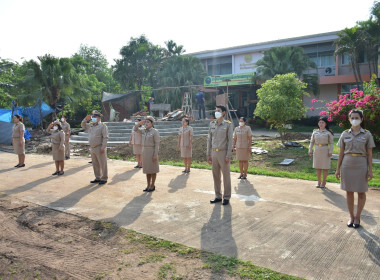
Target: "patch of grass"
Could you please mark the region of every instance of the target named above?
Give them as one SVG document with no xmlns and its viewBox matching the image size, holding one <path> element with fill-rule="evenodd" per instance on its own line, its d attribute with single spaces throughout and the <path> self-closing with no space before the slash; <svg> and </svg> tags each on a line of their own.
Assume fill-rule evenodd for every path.
<svg viewBox="0 0 380 280">
<path fill-rule="evenodd" d="M 166 256 L 161 254 L 151 254 L 153 255 L 149 255 L 146 257 L 142 258 L 138 264 L 139 265 L 143 265 L 149 263 L 153 263 L 162 261 Z"/>
<path fill-rule="evenodd" d="M 158 279 L 167 279 L 168 274 L 172 274 L 170 275 L 174 276 L 176 272 L 176 268 L 174 266 L 172 262 L 171 263 L 160 266 L 158 273 Z"/>
<path fill-rule="evenodd" d="M 104 279 L 107 275 L 107 273 L 103 272 L 104 273 L 99 273 L 94 276 L 94 280 L 99 280 Z"/>
</svg>

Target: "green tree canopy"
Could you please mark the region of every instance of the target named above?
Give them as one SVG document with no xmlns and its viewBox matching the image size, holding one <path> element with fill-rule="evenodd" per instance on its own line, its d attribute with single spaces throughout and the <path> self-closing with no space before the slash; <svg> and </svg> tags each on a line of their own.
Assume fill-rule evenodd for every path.
<svg viewBox="0 0 380 280">
<path fill-rule="evenodd" d="M 271 122 L 273 127 L 274 127 L 279 131 L 282 141 L 284 141 L 284 134 L 285 130 L 284 125 L 288 124 L 293 120 L 301 119 L 305 114 L 307 110 L 303 102 L 303 96 L 308 94 L 305 90 L 308 85 L 297 78 L 295 73 L 289 73 L 285 74 L 276 75 L 273 79 L 267 80 L 257 92 L 259 101 L 255 110 L 254 115 Z"/>
</svg>

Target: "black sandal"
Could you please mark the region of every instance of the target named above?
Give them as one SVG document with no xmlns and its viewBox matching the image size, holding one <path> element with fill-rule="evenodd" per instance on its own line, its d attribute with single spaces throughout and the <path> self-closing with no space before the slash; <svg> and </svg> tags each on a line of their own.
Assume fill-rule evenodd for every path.
<svg viewBox="0 0 380 280">
<path fill-rule="evenodd" d="M 58 175 L 59 173 L 59 171 L 57 171 L 52 174 L 53 175 Z"/>
</svg>

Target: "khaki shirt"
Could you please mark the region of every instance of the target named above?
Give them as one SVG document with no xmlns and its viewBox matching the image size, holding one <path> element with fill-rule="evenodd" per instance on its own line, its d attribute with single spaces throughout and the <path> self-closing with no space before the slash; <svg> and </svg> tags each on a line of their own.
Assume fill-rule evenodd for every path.
<svg viewBox="0 0 380 280">
<path fill-rule="evenodd" d="M 101 150 L 105 150 L 107 147 L 107 142 L 109 137 L 108 134 L 108 127 L 103 123 L 102 122 L 98 123 L 87 123 L 87 119 L 84 119 L 81 123 L 81 127 L 87 131 L 88 131 L 88 139 L 90 147 L 94 148 L 101 145 Z"/>
<path fill-rule="evenodd" d="M 132 129 L 131 138 L 131 144 L 134 145 L 142 145 L 142 134 L 137 133 L 133 130 Z"/>
<path fill-rule="evenodd" d="M 140 128 L 137 124 L 134 128 L 134 131 L 142 135 L 142 142 L 144 147 L 147 147 L 154 148 L 154 156 L 156 156 L 158 155 L 160 139 L 159 133 L 157 129 L 153 128 L 153 127 L 149 129 L 144 128 Z"/>
<path fill-rule="evenodd" d="M 179 130 L 179 134 L 181 137 L 180 143 L 180 147 L 189 147 L 191 143 L 190 140 L 191 137 L 189 136 L 193 136 L 193 128 L 191 126 L 187 126 L 186 128 L 182 126 Z"/>
<path fill-rule="evenodd" d="M 62 125 L 62 129 L 64 132 L 67 137 L 68 135 L 68 133 L 71 132 L 71 128 L 69 123 L 65 122 L 63 122 Z"/>
<path fill-rule="evenodd" d="M 25 131 L 25 127 L 23 123 L 21 122 L 16 123 L 18 124 L 14 124 L 12 132 L 12 138 L 20 138 L 23 131 Z"/>
<path fill-rule="evenodd" d="M 249 142 L 249 138 L 252 136 L 252 132 L 250 127 L 245 125 L 241 128 L 240 126 L 236 127 L 234 131 L 234 139 L 236 136 L 236 148 L 250 148 L 252 143 Z"/>
<path fill-rule="evenodd" d="M 64 134 L 63 130 L 55 130 L 57 131 L 51 130 L 48 126 L 47 131 L 50 135 L 51 133 L 51 143 L 60 145 L 59 148 L 60 149 L 62 149 L 64 145 L 65 139 L 65 132 Z"/>
<path fill-rule="evenodd" d="M 313 146 L 316 145 L 320 145 L 322 146 L 329 145 L 329 153 L 332 154 L 333 150 L 334 139 L 333 136 L 330 131 L 326 130 L 323 130 L 315 129 L 312 134 L 309 147 L 309 152 L 311 153 L 313 150 Z"/>
<path fill-rule="evenodd" d="M 340 138 L 337 144 L 337 146 L 344 149 L 344 154 L 352 153 L 356 153 L 360 154 L 367 155 L 367 149 L 372 148 L 376 147 L 375 146 L 374 140 L 372 134 L 368 131 L 362 128 L 361 128 L 358 134 L 354 135 L 351 129 L 347 130 L 346 130 L 342 133 Z"/>
<path fill-rule="evenodd" d="M 229 121 L 223 120 L 219 125 L 216 120 L 211 122 L 209 128 L 207 146 L 207 155 L 210 156 L 213 149 L 218 149 L 227 150 L 226 157 L 230 157 L 232 153 L 233 139 L 233 124 Z"/>
</svg>

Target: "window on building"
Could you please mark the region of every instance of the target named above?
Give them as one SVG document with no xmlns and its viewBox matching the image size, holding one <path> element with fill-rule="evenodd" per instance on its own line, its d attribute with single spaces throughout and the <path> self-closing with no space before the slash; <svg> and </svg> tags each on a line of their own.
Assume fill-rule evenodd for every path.
<svg viewBox="0 0 380 280">
<path fill-rule="evenodd" d="M 225 57 L 219 57 L 208 59 L 207 58 L 208 71 L 208 75 L 217 75 L 232 74 L 232 56 L 227 56 Z"/>
<path fill-rule="evenodd" d="M 307 54 L 311 60 L 315 63 L 317 67 L 323 67 L 335 65 L 335 61 L 334 54 L 335 48 L 332 41 L 327 43 L 315 44 L 302 46 L 304 49 L 305 54 Z"/>
<path fill-rule="evenodd" d="M 351 90 L 352 89 L 356 89 L 358 88 L 356 84 L 342 84 L 341 93 L 342 95 L 349 94 L 350 94 Z M 361 87 L 358 89 L 361 90 Z"/>
<path fill-rule="evenodd" d="M 358 63 L 364 63 L 368 62 L 368 60 L 367 55 L 365 51 L 361 51 L 358 56 Z M 341 59 L 342 65 L 348 65 L 352 62 L 350 60 L 350 56 L 349 54 L 345 54 L 341 56 Z"/>
</svg>

